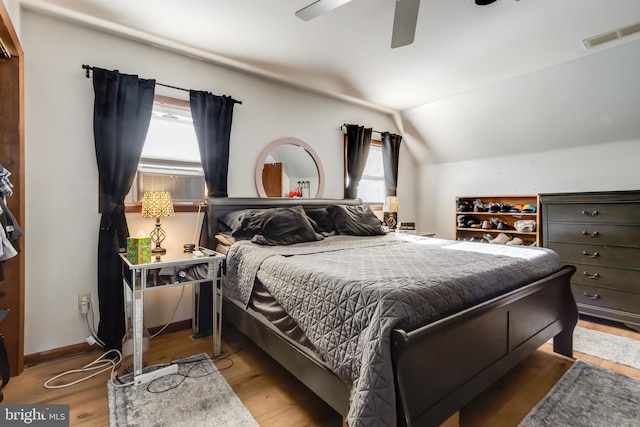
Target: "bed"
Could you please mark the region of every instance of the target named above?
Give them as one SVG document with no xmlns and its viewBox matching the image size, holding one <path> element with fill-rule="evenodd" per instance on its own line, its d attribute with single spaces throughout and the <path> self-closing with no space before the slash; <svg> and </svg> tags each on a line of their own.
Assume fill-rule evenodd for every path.
<svg viewBox="0 0 640 427">
<path fill-rule="evenodd" d="M 572 336 L 578 315 L 568 282 L 575 269 L 571 266 L 561 267 L 556 254 L 544 248 L 515 248 L 479 243 L 449 241 L 391 233 L 364 237 L 321 234 L 314 223 L 313 230 L 317 238 L 285 245 L 270 242 L 266 228 L 260 245 L 243 239 L 227 249 L 225 298 L 223 304 L 224 320 L 230 322 L 342 415 L 350 426 L 392 425 L 423 426 L 440 425 L 496 380 L 551 338 L 555 352 L 572 358 Z M 222 232 L 229 222 L 229 217 L 246 210 L 288 210 L 305 214 L 324 210 L 353 212 L 364 207 L 359 200 L 210 198 L 208 202 L 208 233 L 224 241 Z M 282 318 L 269 316 L 272 305 L 287 309 L 293 325 L 282 326 Z M 258 303 L 261 293 L 266 293 L 271 305 L 265 312 Z M 286 239 L 303 233 L 296 230 L 285 234 Z M 418 261 L 422 253 L 426 261 Z"/>
</svg>

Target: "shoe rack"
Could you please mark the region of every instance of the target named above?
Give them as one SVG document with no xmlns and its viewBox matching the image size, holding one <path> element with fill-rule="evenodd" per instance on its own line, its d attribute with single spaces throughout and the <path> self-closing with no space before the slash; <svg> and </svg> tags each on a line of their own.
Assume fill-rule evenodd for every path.
<svg viewBox="0 0 640 427">
<path fill-rule="evenodd" d="M 520 238 L 525 246 L 540 245 L 539 199 L 537 195 L 516 195 L 512 196 L 461 196 L 456 198 L 455 233 L 456 240 L 489 242 L 483 236 L 488 235 L 493 239 L 497 237 L 502 233 L 512 240 L 516 237 Z M 535 222 L 535 231 L 517 231 L 514 225 L 518 220 L 531 220 Z M 517 212 L 511 211 L 515 207 L 527 205 L 535 207 L 535 212 Z M 461 225 L 459 220 L 461 215 L 470 220 Z M 474 203 L 479 199 L 483 204 L 476 209 Z M 460 210 L 465 206 L 470 206 L 472 210 Z M 501 211 L 488 211 L 490 209 L 496 209 L 501 206 Z M 503 224 L 499 230 L 496 224 Z M 506 206 L 512 207 L 506 212 Z M 486 211 L 478 211 L 484 208 L 488 209 Z M 474 224 L 469 224 L 472 220 Z"/>
</svg>

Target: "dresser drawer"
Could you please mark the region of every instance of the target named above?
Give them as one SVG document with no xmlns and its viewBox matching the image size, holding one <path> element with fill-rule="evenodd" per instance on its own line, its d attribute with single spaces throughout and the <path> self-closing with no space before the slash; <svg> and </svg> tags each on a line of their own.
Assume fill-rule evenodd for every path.
<svg viewBox="0 0 640 427">
<path fill-rule="evenodd" d="M 636 294 L 628 292 L 577 284 L 572 283 L 571 287 L 576 303 L 581 304 L 592 305 L 609 309 L 635 313 L 640 313 L 640 294 Z"/>
<path fill-rule="evenodd" d="M 555 251 L 559 256 L 562 261 L 571 264 L 579 263 L 599 266 L 603 266 L 623 268 L 631 268 L 640 269 L 640 248 L 610 246 L 604 245 L 596 245 L 569 243 L 551 242 L 546 246 Z"/>
<path fill-rule="evenodd" d="M 640 293 L 640 270 L 628 270 L 582 264 L 575 263 L 576 272 L 572 277 L 572 283 L 616 289 Z"/>
<path fill-rule="evenodd" d="M 616 245 L 640 247 L 640 225 L 636 226 L 628 225 L 586 224 L 558 223 L 555 222 L 546 224 L 547 245 L 553 242 L 577 243 L 599 245 Z"/>
<path fill-rule="evenodd" d="M 549 204 L 546 208 L 546 213 L 550 221 L 592 223 L 640 224 L 640 203 L 573 203 L 571 204 Z"/>
</svg>

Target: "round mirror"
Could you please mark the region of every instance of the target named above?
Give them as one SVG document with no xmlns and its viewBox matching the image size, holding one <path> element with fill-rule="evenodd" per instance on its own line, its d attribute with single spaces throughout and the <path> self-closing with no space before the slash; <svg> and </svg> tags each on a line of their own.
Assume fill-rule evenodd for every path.
<svg viewBox="0 0 640 427">
<path fill-rule="evenodd" d="M 287 137 L 276 140 L 267 145 L 260 155 L 256 164 L 255 177 L 256 187 L 260 197 L 293 197 L 316 198 L 322 197 L 324 186 L 323 168 L 315 151 L 305 142 L 296 138 Z"/>
</svg>

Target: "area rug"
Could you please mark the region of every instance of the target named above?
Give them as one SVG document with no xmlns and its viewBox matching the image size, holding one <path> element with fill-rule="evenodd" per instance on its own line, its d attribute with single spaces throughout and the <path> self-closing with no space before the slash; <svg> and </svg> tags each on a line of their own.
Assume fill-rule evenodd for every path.
<svg viewBox="0 0 640 427">
<path fill-rule="evenodd" d="M 107 381 L 110 427 L 136 426 L 172 427 L 179 426 L 191 427 L 198 426 L 235 426 L 258 427 L 257 423 L 207 355 L 205 353 L 174 362 L 179 364 L 178 373 L 164 376 L 149 383 L 136 386 L 116 387 Z M 132 380 L 132 373 L 119 378 L 124 383 Z"/>
<path fill-rule="evenodd" d="M 574 328 L 573 343 L 573 350 L 581 353 L 586 354 L 617 363 L 635 368 L 640 370 L 640 341 L 594 330 L 579 327 Z"/>
<path fill-rule="evenodd" d="M 532 410 L 519 425 L 519 427 L 540 427 L 544 426 L 563 427 L 602 427 L 607 426 L 626 427 L 636 427 L 640 425 L 640 380 L 600 368 L 581 361 L 577 360 L 549 392 Z"/>
</svg>

